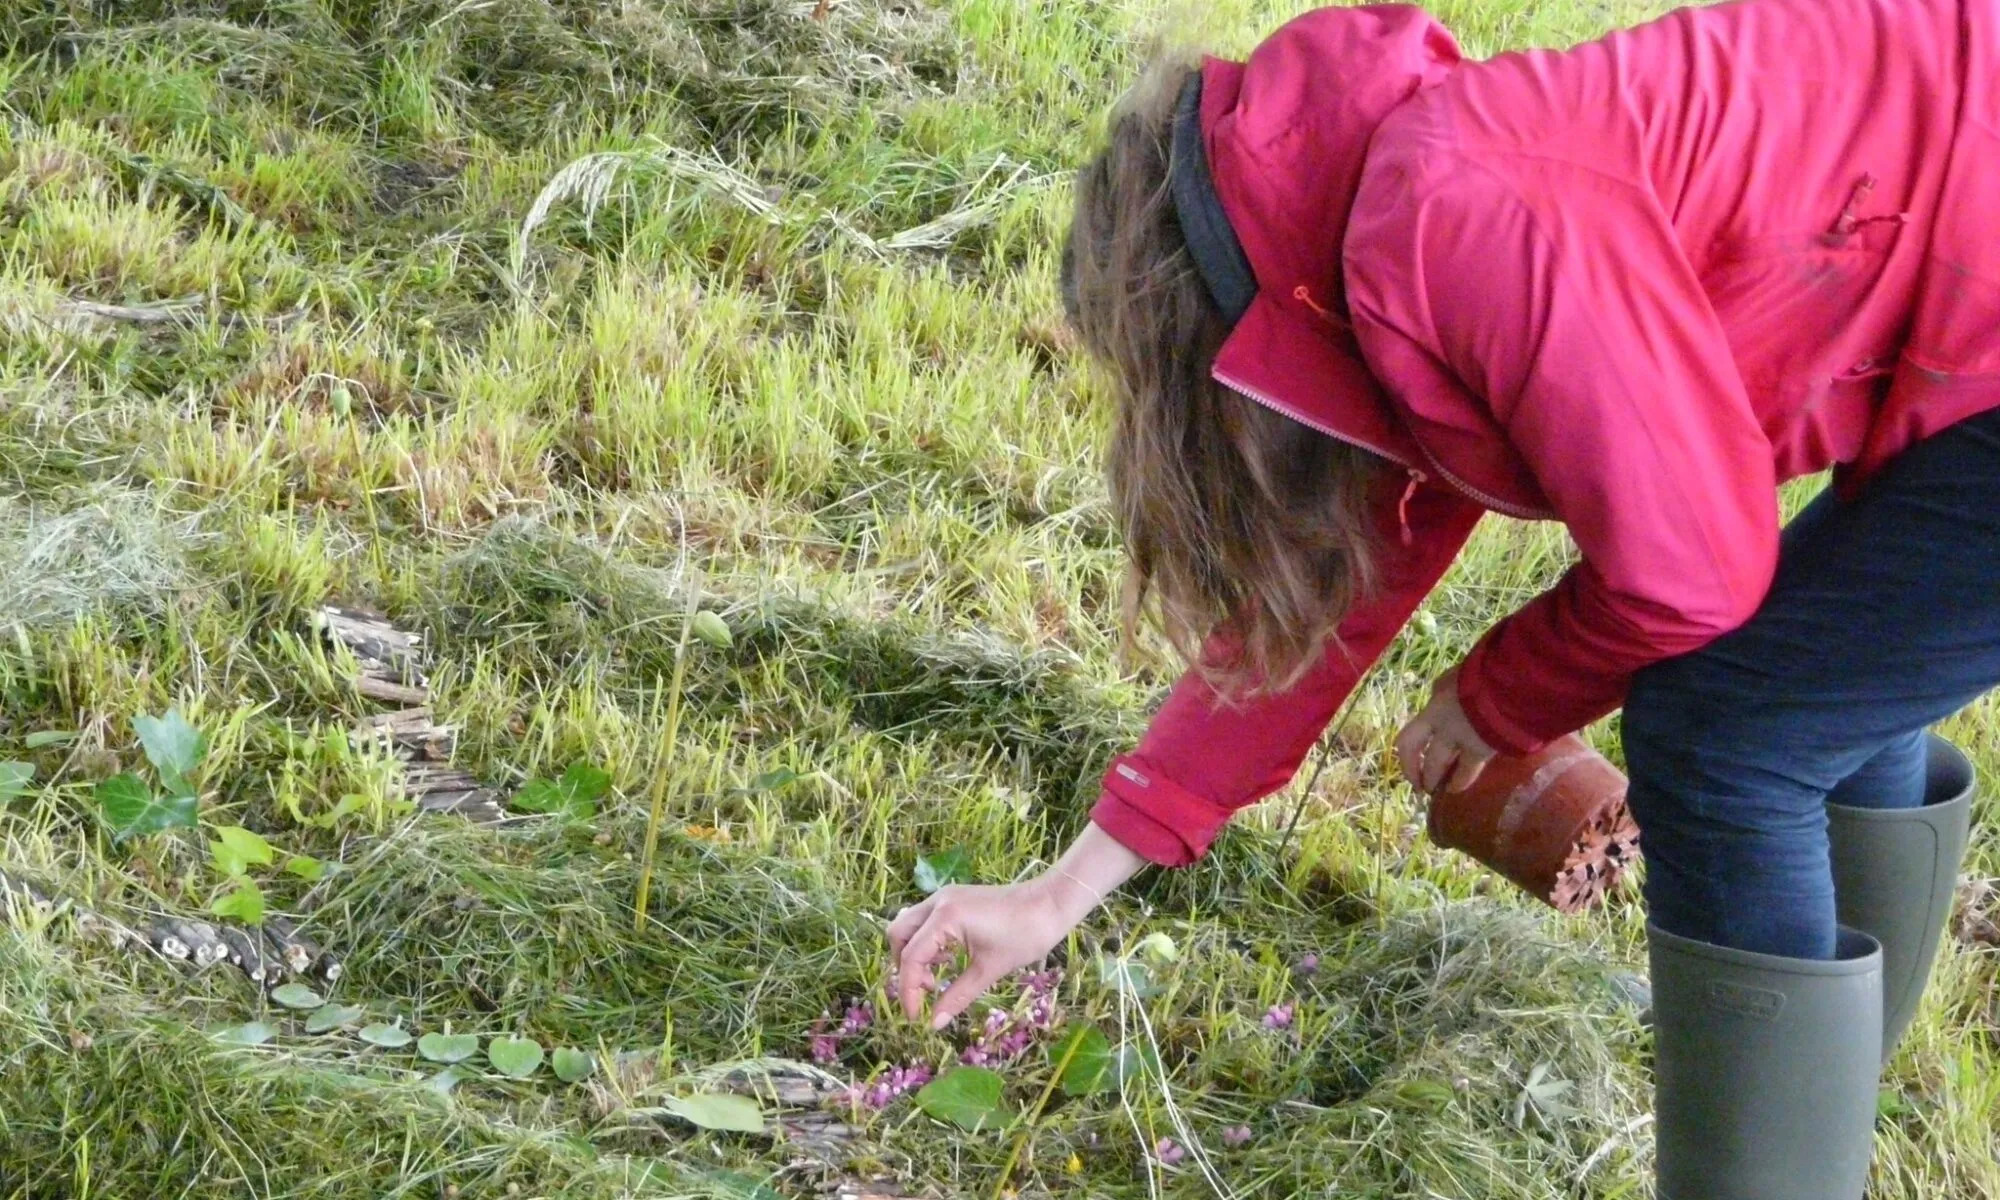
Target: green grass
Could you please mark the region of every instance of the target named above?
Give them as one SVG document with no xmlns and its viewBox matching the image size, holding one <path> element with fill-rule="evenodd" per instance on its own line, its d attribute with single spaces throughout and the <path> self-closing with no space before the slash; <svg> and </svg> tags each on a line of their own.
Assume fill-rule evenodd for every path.
<svg viewBox="0 0 2000 1200">
<path fill-rule="evenodd" d="M 347 960 L 336 998 L 422 1030 L 517 1033 L 616 1055 L 617 1073 L 577 1087 L 476 1077 L 440 1098 L 415 1057 L 292 1029 L 258 1050 L 220 1047 L 205 1031 L 259 1014 L 250 986 L 223 968 L 199 975 L 87 940 L 68 915 L 15 911 L 0 931 L 0 1197 L 628 1195 L 809 1193 L 788 1146 L 631 1117 L 733 1062 L 804 1055 L 814 1018 L 880 982 L 882 919 L 912 898 L 915 859 L 961 845 L 986 881 L 1035 870 L 1076 830 L 1104 761 L 1136 734 L 1166 675 L 1115 662 L 1116 545 L 1096 468 L 1104 400 L 1061 331 L 1052 277 L 1070 170 L 1160 29 L 1239 50 L 1291 10 L 1239 0 L 1190 13 L 1127 0 L 839 0 L 818 20 L 793 0 L 141 0 L 113 5 L 0 0 L 0 754 L 35 763 L 39 785 L 0 809 L 0 865 L 119 918 L 201 911 L 217 890 L 201 836 L 111 841 L 94 814 L 93 784 L 140 764 L 132 719 L 177 705 L 210 736 L 203 814 L 344 867 L 322 886 L 274 877 L 269 899 Z M 1646 1037 L 1614 985 L 1640 961 L 1641 917 L 1630 894 L 1586 919 L 1541 913 L 1422 839 L 1420 806 L 1388 768 L 1387 742 L 1429 678 L 1560 567 L 1558 534 L 1493 523 L 1362 694 L 1290 844 L 1279 837 L 1296 789 L 1243 818 L 1201 871 L 1147 877 L 1067 946 L 1064 1014 L 1158 1046 L 1165 1076 L 1048 1107 L 1008 1180 L 1009 1137 L 950 1131 L 903 1102 L 865 1121 L 832 1169 L 940 1194 L 1207 1195 L 1194 1161 L 1148 1179 L 1147 1151 L 1160 1136 L 1201 1142 L 1236 1195 L 1513 1198 L 1647 1195 Z M 428 637 L 440 711 L 463 726 L 461 761 L 497 783 L 598 764 L 614 786 L 590 824 L 531 818 L 493 831 L 403 811 L 388 767 L 343 736 L 365 711 L 308 622 L 325 600 L 376 604 Z M 1996 951 L 1968 943 L 1948 954 L 1927 1012 L 1888 1077 L 1874 1196 L 2000 1196 Z M 1439 9 L 1474 52 L 1580 39 L 1650 11 L 1643 5 L 1462 1 Z M 681 612 L 696 593 L 734 625 L 733 648 L 693 650 L 679 740 L 661 747 Z M 1180 947 L 1140 1012 L 1100 979 L 1091 959 L 1160 931 Z M 836 1070 L 952 1056 L 952 1044 L 885 1021 Z M 650 789 L 663 778 L 668 816 L 647 924 L 631 915 Z M 1952 725 L 1989 772 L 2000 768 L 2000 721 L 1987 703 Z M 1513 1117 L 1535 1068 L 1573 1085 L 1561 1115 Z M 1038 1054 L 1010 1072 L 1010 1101 L 1030 1107 L 1049 1075 Z M 2000 875 L 1991 798 L 1971 874 Z M 1297 1004 L 1295 1041 L 1260 1026 L 1277 1003 Z M 780 767 L 801 776 L 782 790 L 745 786 Z M 1255 1139 L 1225 1150 L 1219 1131 L 1243 1122 Z M 348 794 L 364 806 L 316 826 Z"/>
</svg>

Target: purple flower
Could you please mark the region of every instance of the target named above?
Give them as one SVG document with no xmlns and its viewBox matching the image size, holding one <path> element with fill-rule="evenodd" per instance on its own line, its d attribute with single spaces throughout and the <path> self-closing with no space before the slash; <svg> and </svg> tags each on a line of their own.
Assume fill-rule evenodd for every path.
<svg viewBox="0 0 2000 1200">
<path fill-rule="evenodd" d="M 1057 970 L 1026 973 L 1022 978 L 1023 987 L 1033 996 L 1050 996 L 1057 988 L 1061 979 L 1061 972 Z"/>
<path fill-rule="evenodd" d="M 1252 1138 L 1252 1131 L 1246 1124 L 1225 1128 L 1221 1135 L 1226 1146 L 1233 1148 L 1240 1147 L 1248 1143 Z"/>
<path fill-rule="evenodd" d="M 875 1078 L 872 1083 L 851 1085 L 838 1095 L 840 1102 L 851 1107 L 866 1107 L 878 1110 L 885 1108 L 896 1099 L 928 1083 L 932 1077 L 931 1067 L 922 1063 L 914 1063 L 906 1067 L 894 1067 Z"/>
<path fill-rule="evenodd" d="M 873 1008 L 865 1002 L 851 1004 L 847 1009 L 841 1028 L 842 1035 L 855 1035 L 872 1026 L 874 1019 Z"/>
<path fill-rule="evenodd" d="M 1268 1029 L 1277 1030 L 1290 1029 L 1293 1023 L 1294 1008 L 1292 1004 L 1273 1005 L 1263 1017 L 1263 1026 Z"/>
<path fill-rule="evenodd" d="M 816 1064 L 823 1066 L 832 1065 L 838 1058 L 838 1039 L 831 1034 L 814 1034 L 811 1039 L 811 1057 Z"/>
<path fill-rule="evenodd" d="M 1320 965 L 1319 955 L 1309 952 L 1301 957 L 1296 965 L 1296 973 L 1302 977 L 1311 977 L 1318 972 Z"/>
<path fill-rule="evenodd" d="M 1162 1137 L 1155 1146 L 1155 1155 L 1158 1161 L 1164 1166 L 1173 1167 L 1185 1159 L 1186 1151 L 1172 1139 Z"/>
</svg>

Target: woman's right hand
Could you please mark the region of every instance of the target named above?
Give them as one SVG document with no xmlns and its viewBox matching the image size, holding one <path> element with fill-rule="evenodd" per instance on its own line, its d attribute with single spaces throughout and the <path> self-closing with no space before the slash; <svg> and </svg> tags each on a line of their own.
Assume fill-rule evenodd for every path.
<svg viewBox="0 0 2000 1200">
<path fill-rule="evenodd" d="M 1064 895 L 1060 876 L 1049 875 L 1004 886 L 952 885 L 899 913 L 887 930 L 891 956 L 896 965 L 899 995 L 906 1014 L 912 1021 L 920 1017 L 924 993 L 932 983 L 935 965 L 949 956 L 954 947 L 965 947 L 970 962 L 934 1006 L 931 1028 L 940 1030 L 1004 975 L 1042 960 L 1087 914 L 1095 901 L 1078 902 Z"/>
<path fill-rule="evenodd" d="M 911 1021 L 920 1017 L 924 993 L 933 980 L 933 967 L 956 947 L 964 947 L 970 960 L 964 972 L 935 1003 L 930 1027 L 940 1030 L 994 983 L 1010 972 L 1040 961 L 1109 894 L 1144 866 L 1144 860 L 1091 823 L 1055 866 L 1037 878 L 1002 886 L 948 886 L 897 915 L 887 932 L 901 1003 Z"/>
</svg>

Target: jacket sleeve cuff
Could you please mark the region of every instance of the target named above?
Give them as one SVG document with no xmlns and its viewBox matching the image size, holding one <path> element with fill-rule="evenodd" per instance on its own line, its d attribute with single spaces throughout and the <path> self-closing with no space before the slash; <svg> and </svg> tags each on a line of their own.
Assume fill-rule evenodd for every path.
<svg viewBox="0 0 2000 1200">
<path fill-rule="evenodd" d="M 1118 842 L 1150 862 L 1167 867 L 1185 867 L 1201 859 L 1231 815 L 1231 810 L 1201 797 L 1171 781 L 1130 754 L 1116 759 L 1106 773 L 1100 798 L 1091 813 L 1091 820 Z"/>
<path fill-rule="evenodd" d="M 1506 712 L 1502 693 L 1492 686 L 1486 652 L 1488 643 L 1482 641 L 1468 656 L 1461 666 L 1457 679 L 1458 699 L 1469 723 L 1485 742 L 1501 755 L 1520 757 L 1534 753 L 1562 733 L 1544 734 L 1516 720 Z"/>
</svg>

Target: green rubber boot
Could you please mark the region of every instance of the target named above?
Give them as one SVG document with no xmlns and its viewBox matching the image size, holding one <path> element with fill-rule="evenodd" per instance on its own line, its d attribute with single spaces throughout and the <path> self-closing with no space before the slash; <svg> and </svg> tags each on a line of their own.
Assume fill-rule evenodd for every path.
<svg viewBox="0 0 2000 1200">
<path fill-rule="evenodd" d="M 1834 961 L 1788 959 L 1713 946 L 1649 928 L 1655 1043 L 1657 1200 L 1862 1200 L 1871 1153 L 1880 1063 L 1882 960 L 1880 944 L 1869 934 L 1842 928 Z"/>
<path fill-rule="evenodd" d="M 1880 810 L 1827 804 L 1832 865 L 1839 922 L 1874 936 L 1883 946 L 1883 1061 L 1889 1059 L 1918 1010 L 1951 909 L 1956 884 L 1969 839 L 1975 773 L 1967 757 L 1943 738 L 1929 736 L 1926 802 L 1921 808 Z"/>
</svg>

